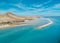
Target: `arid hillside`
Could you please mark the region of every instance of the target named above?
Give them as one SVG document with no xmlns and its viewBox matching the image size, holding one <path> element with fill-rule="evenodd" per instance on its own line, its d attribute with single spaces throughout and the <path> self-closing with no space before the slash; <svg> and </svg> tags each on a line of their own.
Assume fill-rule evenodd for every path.
<svg viewBox="0 0 60 43">
<path fill-rule="evenodd" d="M 27 21 L 33 20 L 37 18 L 41 18 L 37 16 L 18 16 L 9 12 L 8 13 L 2 14 L 0 14 L 0 25 L 3 24 L 19 24 L 23 22 L 23 23 Z"/>
</svg>

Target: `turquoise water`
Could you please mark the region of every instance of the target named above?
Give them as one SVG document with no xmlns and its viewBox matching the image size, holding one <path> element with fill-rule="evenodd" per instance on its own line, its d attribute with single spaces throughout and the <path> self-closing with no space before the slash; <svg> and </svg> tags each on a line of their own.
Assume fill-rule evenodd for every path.
<svg viewBox="0 0 60 43">
<path fill-rule="evenodd" d="M 21 26 L 14 27 L 5 29 L 6 30 L 0 30 L 0 43 L 60 43 L 60 26 L 59 28 L 60 24 L 60 17 L 49 17 L 54 23 L 51 25 L 42 29 L 40 29 L 40 30 L 36 28 L 37 26 L 41 24 L 41 23 L 36 23 L 35 25 Z M 46 21 L 45 23 L 47 23 Z M 44 23 L 42 23 L 42 24 L 43 24 Z M 36 24 L 37 24 L 37 25 L 36 26 Z"/>
</svg>

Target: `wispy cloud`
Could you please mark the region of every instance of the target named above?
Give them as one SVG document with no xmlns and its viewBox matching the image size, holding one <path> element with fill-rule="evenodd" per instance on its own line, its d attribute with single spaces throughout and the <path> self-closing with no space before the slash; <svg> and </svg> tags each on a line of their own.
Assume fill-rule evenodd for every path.
<svg viewBox="0 0 60 43">
<path fill-rule="evenodd" d="M 11 12 L 17 14 L 17 15 L 48 15 L 49 16 L 55 14 L 55 15 L 60 15 L 58 13 L 60 13 L 58 10 L 53 10 L 57 8 L 59 8 L 60 9 L 60 4 L 55 4 L 55 5 L 47 8 L 45 8 L 46 6 L 50 6 L 50 4 L 49 3 L 51 3 L 53 0 L 49 0 L 43 3 L 45 3 L 37 4 L 37 3 L 31 4 L 31 5 L 27 3 L 25 0 L 26 4 L 24 4 L 22 3 L 24 0 L 18 0 L 17 3 L 9 3 L 10 5 L 7 5 L 6 8 L 8 8 L 8 9 L 5 9 L 5 10 L 0 9 L 0 13 L 6 13 L 6 12 Z M 6 3 L 4 2 L 0 4 L 0 7 L 1 5 L 6 5 Z M 31 6 L 27 6 L 27 4 Z M 21 8 L 22 10 L 20 10 Z M 43 1 L 43 0 L 42 0 Z M 14 2 L 14 1 L 13 1 Z M 30 2 L 31 3 L 31 2 Z M 45 5 L 46 5 L 46 6 Z M 8 6 L 8 7 L 7 7 Z M 9 6 L 10 6 L 10 7 Z M 12 7 L 11 7 L 12 6 Z M 9 8 L 8 8 L 9 7 Z M 23 11 L 22 11 L 23 10 Z"/>
<path fill-rule="evenodd" d="M 37 7 L 41 7 L 45 4 L 47 4 L 53 0 L 48 0 L 48 1 L 43 3 L 43 4 L 37 4 L 39 5 L 33 4 L 30 6 L 34 6 L 32 7 L 28 7 L 24 4 L 22 3 L 12 4 L 12 5 L 21 9 L 25 10 L 26 13 L 26 11 L 33 12 L 37 12 L 41 11 L 39 12 L 44 11 L 48 9 L 40 8 L 36 9 L 38 8 L 34 8 Z"/>
<path fill-rule="evenodd" d="M 44 7 L 44 4 L 47 4 L 51 2 L 53 0 L 48 0 L 48 1 L 41 4 L 34 4 L 31 6 L 36 7 L 41 7 L 41 9 L 43 5 Z"/>
<path fill-rule="evenodd" d="M 17 12 L 18 10 L 14 8 L 10 8 L 6 10 L 0 10 L 0 14 L 6 13 L 9 12 Z"/>
<path fill-rule="evenodd" d="M 42 4 L 47 4 L 53 1 L 51 0 L 49 0 L 46 2 Z"/>
<path fill-rule="evenodd" d="M 24 10 L 26 10 L 25 6 L 23 4 L 19 3 L 17 4 L 13 4 L 13 6 L 15 6 Z"/>
<path fill-rule="evenodd" d="M 31 9 L 36 9 L 34 8 L 25 6 L 24 4 L 20 3 L 16 4 L 13 4 L 13 6 L 15 6 L 26 11 L 29 11 Z"/>
<path fill-rule="evenodd" d="M 60 3 L 55 5 L 54 6 L 53 8 L 60 8 Z"/>
<path fill-rule="evenodd" d="M 18 10 L 14 8 L 13 8 L 11 8 L 6 11 L 10 12 L 14 12 Z"/>
</svg>

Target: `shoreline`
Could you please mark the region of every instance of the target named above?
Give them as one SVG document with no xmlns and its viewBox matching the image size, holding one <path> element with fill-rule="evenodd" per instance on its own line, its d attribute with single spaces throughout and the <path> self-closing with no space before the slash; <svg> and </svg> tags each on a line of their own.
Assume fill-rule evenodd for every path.
<svg viewBox="0 0 60 43">
<path fill-rule="evenodd" d="M 8 24 L 0 26 L 0 29 L 10 28 L 11 27 L 22 26 L 30 25 L 30 24 L 26 23 L 31 21 L 26 21 L 28 22 L 25 22 L 25 24 L 14 25 L 10 25 Z M 39 29 L 40 29 L 50 25 L 54 22 L 48 18 L 46 19 L 50 22 L 41 26 L 36 27 Z M 33 21 L 33 20 L 32 19 L 32 21 Z"/>
<path fill-rule="evenodd" d="M 48 18 L 47 20 L 50 22 L 41 26 L 36 27 L 39 29 L 40 29 L 48 26 L 54 23 L 53 22 L 53 21 Z"/>
<path fill-rule="evenodd" d="M 5 25 L 0 26 L 0 29 L 3 29 L 12 27 L 21 26 L 25 26 L 29 24 L 25 24 L 15 25 L 11 25 L 7 24 Z"/>
<path fill-rule="evenodd" d="M 1 30 L 8 28 L 19 26 L 25 26 L 29 24 L 22 24 L 20 25 L 8 25 L 0 27 L 0 31 Z"/>
<path fill-rule="evenodd" d="M 22 24 L 14 25 L 10 25 L 8 24 L 0 26 L 0 29 L 10 28 L 11 27 L 21 26 L 32 25 L 27 23 L 32 21 L 34 20 L 26 20 L 28 21 L 23 22 Z M 33 19 L 35 20 L 37 19 Z"/>
<path fill-rule="evenodd" d="M 24 23 L 24 24 L 12 25 L 7 24 L 5 25 L 0 26 L 0 29 L 4 29 L 14 27 L 21 26 L 25 26 L 30 24 L 26 23 L 31 21 L 27 21 L 25 22 Z"/>
</svg>

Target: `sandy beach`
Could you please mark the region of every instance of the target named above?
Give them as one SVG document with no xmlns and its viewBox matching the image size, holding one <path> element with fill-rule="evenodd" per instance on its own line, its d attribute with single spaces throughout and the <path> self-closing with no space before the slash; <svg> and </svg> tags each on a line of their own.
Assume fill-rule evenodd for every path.
<svg viewBox="0 0 60 43">
<path fill-rule="evenodd" d="M 24 26 L 28 25 L 27 22 L 26 24 L 14 25 L 10 25 L 8 24 L 0 26 L 0 30 L 2 28 L 3 29 L 13 27 L 20 26 Z"/>
<path fill-rule="evenodd" d="M 54 22 L 48 18 L 47 20 L 50 22 L 41 26 L 39 26 L 36 28 L 40 29 L 50 25 Z"/>
</svg>

